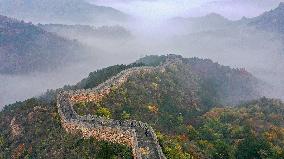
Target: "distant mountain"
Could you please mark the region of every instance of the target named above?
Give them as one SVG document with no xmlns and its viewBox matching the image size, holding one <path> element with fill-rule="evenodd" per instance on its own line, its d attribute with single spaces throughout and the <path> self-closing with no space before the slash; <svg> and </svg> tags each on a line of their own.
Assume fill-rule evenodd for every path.
<svg viewBox="0 0 284 159">
<path fill-rule="evenodd" d="M 198 158 L 204 159 L 211 158 L 283 158 L 284 152 L 283 146 L 284 128 L 283 122 L 284 104 L 278 100 L 263 98 L 249 102 L 246 101 L 259 97 L 257 90 L 258 80 L 245 70 L 241 69 L 234 69 L 215 63 L 208 59 L 190 58 L 184 58 L 174 55 L 166 56 L 148 56 L 128 65 L 115 65 L 90 73 L 89 76 L 74 86 L 69 86 L 53 91 L 49 91 L 43 96 L 6 106 L 0 114 L 0 158 L 7 158 L 62 158 L 90 158 L 132 158 L 131 151 L 128 147 L 103 141 L 98 141 L 94 138 L 86 139 L 81 136 L 86 131 L 70 134 L 63 129 L 69 126 L 62 127 L 61 120 L 56 104 L 58 93 L 64 90 L 81 90 L 72 92 L 79 94 L 74 100 L 78 99 L 79 103 L 75 102 L 74 109 L 79 115 L 91 114 L 106 118 L 125 120 L 140 120 L 148 123 L 155 129 L 159 142 L 166 157 L 183 159 Z M 95 92 L 90 92 L 81 89 L 97 88 Z M 246 104 L 234 105 L 245 100 Z M 85 99 L 97 97 L 92 99 L 93 103 Z"/>
<path fill-rule="evenodd" d="M 189 18 L 177 17 L 170 20 L 169 19 L 169 24 L 173 25 L 175 28 L 184 30 L 188 31 L 185 33 L 201 32 L 219 30 L 234 28 L 239 27 L 255 27 L 258 29 L 270 32 L 283 33 L 284 33 L 284 18 L 283 20 L 284 14 L 284 2 L 281 2 L 278 7 L 272 10 L 266 12 L 254 18 L 249 18 L 243 17 L 242 19 L 235 21 L 231 21 L 220 15 L 215 13 L 212 13 L 202 17 L 187 17 Z"/>
<path fill-rule="evenodd" d="M 214 30 L 218 29 L 222 29 L 229 26 L 233 25 L 233 22 L 220 15 L 215 13 L 212 13 L 202 17 L 191 17 L 185 18 L 181 17 L 177 17 L 169 20 L 169 24 L 177 27 L 178 28 L 184 29 L 191 32 L 198 32 Z"/>
<path fill-rule="evenodd" d="M 110 7 L 97 6 L 86 2 L 83 0 L 17 0 L 13 1 L 9 0 L 0 0 L 0 14 L 17 18 L 22 19 L 27 21 L 47 23 L 61 23 L 76 24 L 81 23 L 86 24 L 104 22 L 102 23 L 115 21 L 118 22 L 122 22 L 128 19 L 127 15 L 117 10 Z"/>
<path fill-rule="evenodd" d="M 0 16 L 0 73 L 6 73 L 10 74 L 19 73 L 26 73 L 36 71 L 45 71 L 50 70 L 55 68 L 61 64 L 66 64 L 66 62 L 74 60 L 75 54 L 84 54 L 85 51 L 83 46 L 77 42 L 65 39 L 54 34 L 48 32 L 30 23 L 25 23 L 24 21 L 20 21 L 3 16 Z"/>
<path fill-rule="evenodd" d="M 284 2 L 281 2 L 277 8 L 270 11 L 266 12 L 259 16 L 254 18 L 250 19 L 248 24 L 252 26 L 255 26 L 256 28 L 272 32 L 281 33 L 283 34 L 284 32 Z"/>
<path fill-rule="evenodd" d="M 87 25 L 71 25 L 53 24 L 49 24 L 43 25 L 39 24 L 38 26 L 49 32 L 55 33 L 61 36 L 71 39 L 120 39 L 126 39 L 131 37 L 131 35 L 130 31 L 129 31 L 123 27 L 119 26 L 108 26 L 94 27 Z"/>
</svg>

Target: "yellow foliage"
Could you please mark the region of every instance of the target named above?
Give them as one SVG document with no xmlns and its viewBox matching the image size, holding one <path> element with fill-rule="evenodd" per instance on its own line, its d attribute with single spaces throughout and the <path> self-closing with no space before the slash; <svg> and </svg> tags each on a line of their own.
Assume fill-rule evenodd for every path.
<svg viewBox="0 0 284 159">
<path fill-rule="evenodd" d="M 269 129 L 270 130 L 266 132 L 265 131 L 264 136 L 271 142 L 281 139 L 279 140 L 284 139 L 284 128 L 280 128 L 275 126 L 270 126 L 272 127 Z"/>
<path fill-rule="evenodd" d="M 158 114 L 159 109 L 157 105 L 151 104 L 149 105 L 148 106 L 148 110 L 151 112 L 156 114 L 157 112 Z"/>
<path fill-rule="evenodd" d="M 140 151 L 142 155 L 149 155 L 150 154 L 150 150 L 149 147 L 143 147 L 145 148 L 140 148 Z"/>
<path fill-rule="evenodd" d="M 199 139 L 198 144 L 205 149 L 210 150 L 212 150 L 214 147 L 215 146 L 206 140 L 200 140 Z"/>
<path fill-rule="evenodd" d="M 104 107 L 99 107 L 96 113 L 98 116 L 101 116 L 106 118 L 109 119 L 111 118 L 111 113 L 109 109 Z"/>
<path fill-rule="evenodd" d="M 156 135 L 158 139 L 164 139 L 164 137 L 162 133 L 158 132 L 156 132 Z"/>
<path fill-rule="evenodd" d="M 153 89 L 157 90 L 158 88 L 158 84 L 154 82 L 152 84 Z"/>
</svg>

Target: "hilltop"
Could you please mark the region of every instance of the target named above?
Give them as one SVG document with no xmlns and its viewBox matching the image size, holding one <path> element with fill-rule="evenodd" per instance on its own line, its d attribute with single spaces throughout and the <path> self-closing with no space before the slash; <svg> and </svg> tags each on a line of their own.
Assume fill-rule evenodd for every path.
<svg viewBox="0 0 284 159">
<path fill-rule="evenodd" d="M 85 53 L 86 49 L 79 43 L 75 41 L 65 39 L 54 34 L 48 32 L 35 25 L 14 19 L 4 16 L 0 16 L 0 73 L 5 74 L 16 74 L 29 73 L 35 71 L 44 71 L 51 70 L 62 64 L 73 61 L 75 60 L 74 56 L 80 53 L 81 55 Z"/>
<path fill-rule="evenodd" d="M 59 92 L 65 91 L 69 92 L 73 90 L 77 94 L 71 99 L 77 101 L 73 109 L 80 115 L 92 114 L 107 119 L 114 119 L 120 121 L 131 120 L 142 121 L 153 127 L 163 151 L 167 158 L 212 158 L 245 157 L 257 157 L 261 155 L 259 151 L 276 158 L 280 158 L 283 153 L 281 138 L 283 127 L 283 112 L 284 104 L 278 100 L 264 98 L 257 100 L 260 96 L 258 92 L 258 80 L 249 73 L 243 69 L 234 69 L 215 63 L 208 59 L 190 58 L 183 58 L 174 54 L 167 56 L 147 56 L 130 65 L 117 65 L 92 72 L 89 76 L 74 86 L 66 86 L 59 90 L 49 91 L 44 96 L 6 106 L 0 115 L 1 121 L 1 136 L 0 155 L 4 157 L 12 156 L 31 157 L 39 158 L 67 156 L 107 158 L 113 157 L 124 158 L 133 158 L 130 147 L 104 141 L 99 141 L 95 138 L 83 139 L 81 134 L 67 133 L 61 125 L 62 116 L 58 112 L 56 98 Z M 94 101 L 85 101 L 85 95 L 92 96 L 81 89 L 89 89 L 100 90 L 98 96 L 94 94 Z M 255 151 L 247 151 L 243 146 L 256 147 Z"/>
<path fill-rule="evenodd" d="M 177 17 L 170 19 L 169 19 L 167 23 L 175 29 L 182 29 L 180 30 L 186 33 L 197 32 L 204 32 L 208 31 L 219 30 L 234 26 L 235 24 L 234 22 L 220 15 L 215 13 L 212 13 L 207 15 L 199 17 Z"/>
<path fill-rule="evenodd" d="M 221 15 L 214 13 L 199 17 L 176 17 L 168 20 L 168 24 L 174 28 L 179 29 L 187 34 L 192 33 L 201 33 L 225 31 L 228 30 L 232 32 L 237 29 L 242 29 L 255 28 L 261 31 L 266 31 L 270 33 L 279 33 L 283 34 L 284 32 L 283 25 L 284 27 L 284 21 L 282 17 L 284 16 L 284 2 L 280 2 L 278 6 L 275 8 L 265 12 L 255 17 L 251 18 L 244 17 L 239 20 L 231 20 L 227 19 Z"/>
<path fill-rule="evenodd" d="M 267 31 L 279 33 L 283 34 L 284 32 L 284 18 L 283 20 L 284 12 L 284 2 L 281 2 L 278 7 L 272 10 L 268 11 L 257 17 L 249 20 L 249 25 L 251 25 L 256 27 L 259 29 L 265 30 Z"/>
<path fill-rule="evenodd" d="M 260 97 L 258 90 L 258 80 L 246 71 L 241 69 L 232 69 L 228 67 L 222 66 L 207 59 L 190 58 L 188 59 L 177 56 L 173 56 L 178 59 L 178 63 L 174 63 L 160 69 L 156 69 L 153 71 L 133 75 L 129 74 L 126 81 L 121 83 L 119 87 L 109 86 L 111 89 L 110 93 L 105 95 L 101 100 L 94 103 L 80 103 L 74 107 L 79 114 L 96 114 L 98 109 L 102 107 L 107 108 L 115 119 L 121 119 L 124 112 L 134 115 L 129 118 L 153 124 L 155 124 L 156 128 L 162 130 L 171 134 L 179 131 L 178 120 L 176 116 L 181 115 L 185 122 L 190 122 L 190 116 L 204 113 L 214 107 L 219 106 L 234 105 Z M 167 63 L 168 56 L 149 56 L 136 62 L 148 66 L 152 66 L 159 65 L 160 62 Z M 93 86 L 92 83 L 97 78 L 96 73 L 91 73 L 89 77 L 78 84 L 76 88 L 91 88 L 88 86 Z"/>
<path fill-rule="evenodd" d="M 4 0 L 0 0 L 0 14 L 26 20 L 28 21 L 46 23 L 53 23 L 82 24 L 99 23 L 114 22 L 114 21 L 118 22 L 122 22 L 128 20 L 129 16 L 122 12 L 110 7 L 99 6 L 91 4 L 83 0 L 24 0 L 16 1 Z"/>
</svg>

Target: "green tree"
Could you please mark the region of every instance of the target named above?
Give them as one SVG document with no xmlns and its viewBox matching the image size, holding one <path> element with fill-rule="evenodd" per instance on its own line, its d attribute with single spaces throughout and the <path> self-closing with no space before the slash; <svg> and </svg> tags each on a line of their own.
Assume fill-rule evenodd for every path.
<svg viewBox="0 0 284 159">
<path fill-rule="evenodd" d="M 107 108 L 103 107 L 99 107 L 96 113 L 97 116 L 101 116 L 109 119 L 110 117 L 111 119 L 111 115 L 112 115 L 110 110 Z"/>
<path fill-rule="evenodd" d="M 188 136 L 190 140 L 194 140 L 198 139 L 199 135 L 199 132 L 191 125 L 190 124 L 187 128 L 187 130 Z"/>
<path fill-rule="evenodd" d="M 190 154 L 183 151 L 181 145 L 177 143 L 173 143 L 171 144 L 166 146 L 164 149 L 165 154 L 167 158 L 174 159 L 190 159 L 193 157 Z"/>
<path fill-rule="evenodd" d="M 219 141 L 216 141 L 214 145 L 215 149 L 212 154 L 212 158 L 217 159 L 229 159 L 234 158 L 231 156 L 233 156 L 232 152 L 230 148 L 230 145 L 229 145 L 223 141 L 221 140 L 217 140 Z"/>
<path fill-rule="evenodd" d="M 184 121 L 184 118 L 180 113 L 177 118 L 178 124 L 181 125 L 182 125 Z"/>
<path fill-rule="evenodd" d="M 121 113 L 121 117 L 123 120 L 127 120 L 130 119 L 130 114 L 125 111 L 123 111 L 122 115 Z"/>
<path fill-rule="evenodd" d="M 270 158 L 274 158 L 276 159 L 275 153 L 268 142 L 268 141 L 263 138 L 258 138 L 254 136 L 251 135 L 244 139 L 238 146 L 235 154 L 237 159 L 251 159 Z"/>
</svg>

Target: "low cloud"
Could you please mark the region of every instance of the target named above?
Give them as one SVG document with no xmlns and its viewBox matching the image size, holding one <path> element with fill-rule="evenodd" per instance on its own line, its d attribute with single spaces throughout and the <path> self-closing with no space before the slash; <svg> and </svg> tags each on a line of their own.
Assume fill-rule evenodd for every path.
<svg viewBox="0 0 284 159">
<path fill-rule="evenodd" d="M 202 16 L 213 12 L 221 14 L 226 17 L 230 19 L 239 19 L 244 16 L 248 17 L 252 17 L 257 16 L 263 12 L 271 9 L 276 7 L 280 2 L 283 2 L 283 0 L 268 0 L 270 1 L 261 0 L 201 0 L 141 0 L 88 0 L 91 2 L 97 4 L 110 6 L 119 9 L 132 15 L 135 15 L 139 17 L 150 19 L 164 19 L 176 16 Z"/>
</svg>

